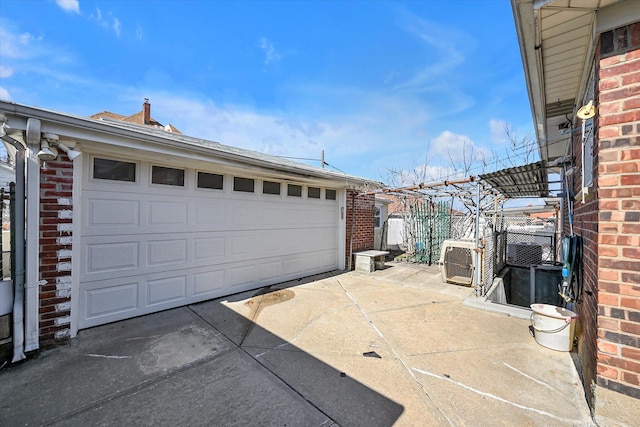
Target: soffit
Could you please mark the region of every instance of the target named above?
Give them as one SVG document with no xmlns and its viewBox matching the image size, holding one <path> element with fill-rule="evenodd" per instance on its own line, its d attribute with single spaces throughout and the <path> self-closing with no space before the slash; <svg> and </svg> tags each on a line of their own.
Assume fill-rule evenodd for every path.
<svg viewBox="0 0 640 427">
<path fill-rule="evenodd" d="M 541 157 L 545 160 L 552 160 L 568 153 L 571 134 L 562 131 L 561 126 L 572 121 L 576 110 L 580 107 L 596 39 L 595 34 L 596 12 L 623 0 L 511 0 L 521 48 L 534 119 Z"/>
</svg>

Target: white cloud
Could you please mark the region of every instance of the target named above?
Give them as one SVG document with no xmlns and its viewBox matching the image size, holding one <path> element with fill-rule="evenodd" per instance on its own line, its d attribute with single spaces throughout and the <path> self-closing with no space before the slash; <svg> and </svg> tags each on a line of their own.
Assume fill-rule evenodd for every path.
<svg viewBox="0 0 640 427">
<path fill-rule="evenodd" d="M 273 62 L 280 60 L 283 56 L 278 52 L 277 52 L 273 44 L 270 40 L 263 36 L 260 41 L 260 46 L 264 53 L 265 53 L 265 57 L 264 64 L 268 65 Z"/>
<path fill-rule="evenodd" d="M 139 42 L 140 41 L 143 39 L 144 35 L 143 29 L 142 28 L 140 24 L 139 23 L 136 27 L 136 34 L 135 32 L 136 38 Z"/>
<path fill-rule="evenodd" d="M 390 182 L 386 182 L 388 186 L 397 188 L 421 184 L 422 183 L 432 183 L 447 180 L 463 178 L 462 173 L 456 171 L 453 167 L 435 166 L 425 164 L 410 170 L 401 170 L 390 174 Z"/>
<path fill-rule="evenodd" d="M 507 126 L 506 121 L 497 119 L 491 119 L 489 122 L 490 134 L 490 138 L 492 142 L 500 144 L 504 143 L 507 139 L 505 130 Z"/>
<path fill-rule="evenodd" d="M 118 37 L 120 36 L 121 25 L 119 19 L 117 18 L 113 18 L 113 25 L 112 27 Z"/>
<path fill-rule="evenodd" d="M 7 78 L 13 75 L 13 69 L 10 67 L 2 65 L 0 65 L 0 78 Z"/>
<path fill-rule="evenodd" d="M 432 99 L 438 98 L 440 102 L 437 108 L 438 115 L 444 115 L 461 112 L 472 106 L 475 102 L 472 96 L 464 92 L 454 80 L 456 75 L 463 71 L 461 66 L 466 60 L 464 51 L 475 43 L 466 33 L 457 30 L 453 30 L 423 19 L 408 11 L 400 9 L 397 18 L 399 27 L 424 43 L 425 53 L 425 64 L 411 75 L 402 79 L 400 75 L 393 74 L 393 81 L 400 80 L 393 88 L 397 91 L 410 92 L 416 96 L 421 96 Z"/>
<path fill-rule="evenodd" d="M 462 162 L 469 164 L 490 156 L 490 152 L 486 149 L 478 146 L 467 136 L 453 133 L 447 130 L 443 132 L 437 137 L 430 141 L 430 156 L 434 158 L 445 159 L 451 162 L 458 163 Z"/>
<path fill-rule="evenodd" d="M 5 88 L 0 86 L 0 100 L 8 101 L 12 101 L 11 95 L 9 93 Z"/>
<path fill-rule="evenodd" d="M 423 19 L 407 11 L 400 11 L 398 15 L 399 24 L 403 29 L 419 39 L 436 53 L 427 57 L 436 59 L 426 65 L 405 82 L 398 85 L 398 88 L 414 89 L 433 84 L 433 77 L 447 77 L 451 71 L 458 68 L 465 60 L 461 46 L 467 46 L 472 43 L 469 37 L 462 32 L 453 30 Z"/>
<path fill-rule="evenodd" d="M 11 31 L 10 25 L 3 21 L 0 24 L 0 38 L 2 41 L 2 57 L 5 61 L 7 57 L 12 59 L 21 58 L 26 58 L 32 56 L 37 48 L 33 47 L 34 42 L 39 42 L 42 38 L 35 37 L 28 32 L 17 34 Z"/>
<path fill-rule="evenodd" d="M 104 28 L 113 30 L 116 36 L 120 37 L 121 27 L 121 23 L 118 18 L 113 16 L 109 11 L 105 17 L 100 9 L 97 6 L 94 14 L 89 14 L 88 17 L 89 19 L 94 21 L 100 26 Z"/>
<path fill-rule="evenodd" d="M 80 13 L 80 9 L 79 2 L 78 0 L 56 0 L 56 4 L 65 11 L 67 12 L 76 13 Z"/>
</svg>

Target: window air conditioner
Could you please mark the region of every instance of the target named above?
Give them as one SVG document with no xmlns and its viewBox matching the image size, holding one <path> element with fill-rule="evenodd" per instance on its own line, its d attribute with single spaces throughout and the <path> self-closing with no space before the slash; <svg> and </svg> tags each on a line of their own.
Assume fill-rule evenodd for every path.
<svg viewBox="0 0 640 427">
<path fill-rule="evenodd" d="M 445 240 L 442 244 L 440 260 L 443 281 L 461 285 L 470 286 L 473 284 L 476 258 L 474 252 L 475 246 L 475 242 L 471 241 L 457 240 Z"/>
</svg>

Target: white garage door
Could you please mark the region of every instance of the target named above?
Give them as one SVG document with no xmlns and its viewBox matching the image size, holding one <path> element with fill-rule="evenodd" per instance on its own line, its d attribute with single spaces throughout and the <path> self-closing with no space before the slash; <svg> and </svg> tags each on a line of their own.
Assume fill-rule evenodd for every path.
<svg viewBox="0 0 640 427">
<path fill-rule="evenodd" d="M 142 161 L 124 161 L 88 156 L 84 167 L 81 202 L 81 227 L 80 292 L 78 325 L 80 329 L 162 310 L 338 268 L 339 213 L 335 190 L 274 180 L 266 183 L 267 192 L 276 192 L 279 185 L 279 195 L 264 194 L 264 182 L 246 175 L 238 179 L 232 175 L 172 166 L 168 168 Z"/>
</svg>

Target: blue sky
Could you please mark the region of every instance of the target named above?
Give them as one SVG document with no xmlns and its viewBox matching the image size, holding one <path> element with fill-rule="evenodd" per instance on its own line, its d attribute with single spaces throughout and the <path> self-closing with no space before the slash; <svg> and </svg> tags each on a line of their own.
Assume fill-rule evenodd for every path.
<svg viewBox="0 0 640 427">
<path fill-rule="evenodd" d="M 150 99 L 153 117 L 164 124 L 172 124 L 185 134 L 274 155 L 318 159 L 324 149 L 327 163 L 347 173 L 395 184 L 402 178 L 402 184 L 446 178 L 463 156 L 484 157 L 495 170 L 495 160 L 506 158 L 505 123 L 521 138 L 532 131 L 531 116 L 510 3 L 505 0 L 447 1 L 166 1 L 3 0 L 0 6 L 0 99 L 85 116 L 105 110 L 127 115 L 140 111 L 144 97 Z M 400 172 L 392 183 L 388 170 Z"/>
</svg>

